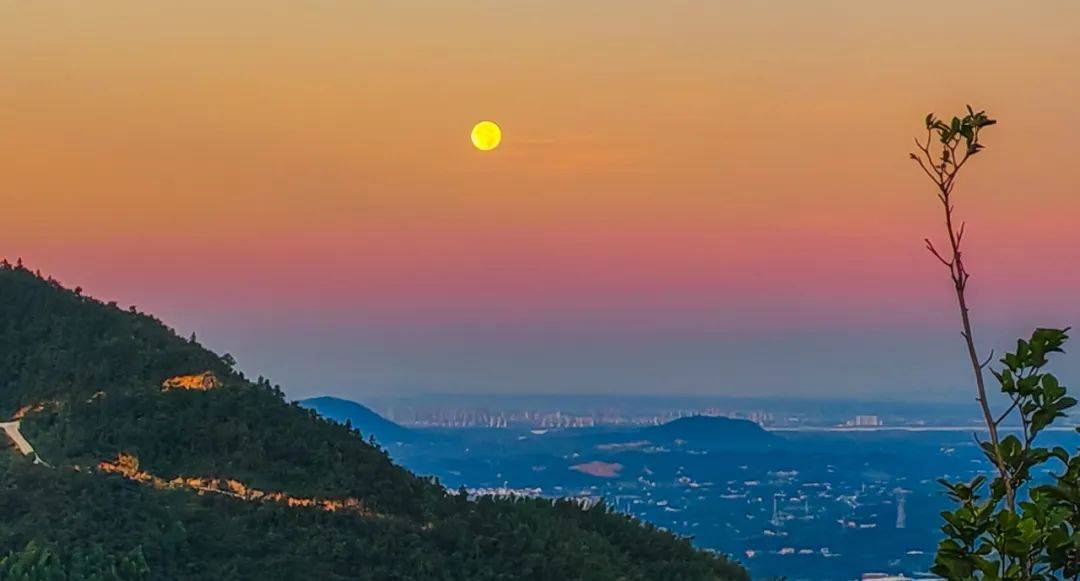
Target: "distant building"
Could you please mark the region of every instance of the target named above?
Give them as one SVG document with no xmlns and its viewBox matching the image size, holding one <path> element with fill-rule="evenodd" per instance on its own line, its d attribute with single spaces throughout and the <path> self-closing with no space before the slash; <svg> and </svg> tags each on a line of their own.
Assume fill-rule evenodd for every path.
<svg viewBox="0 0 1080 581">
<path fill-rule="evenodd" d="M 543 493 L 541 488 L 509 488 L 505 482 L 501 487 L 491 487 L 469 488 L 465 490 L 467 497 L 474 500 L 479 497 L 490 496 L 500 498 L 534 498 L 539 496 Z M 457 491 L 451 491 L 451 494 L 457 494 Z"/>
<path fill-rule="evenodd" d="M 767 426 L 771 426 L 774 422 L 773 414 L 761 411 L 753 411 L 746 414 L 746 419 L 747 419 L 764 427 Z"/>
<path fill-rule="evenodd" d="M 883 423 L 877 415 L 857 415 L 852 419 L 848 420 L 844 425 L 848 427 L 878 427 L 883 425 Z"/>
</svg>

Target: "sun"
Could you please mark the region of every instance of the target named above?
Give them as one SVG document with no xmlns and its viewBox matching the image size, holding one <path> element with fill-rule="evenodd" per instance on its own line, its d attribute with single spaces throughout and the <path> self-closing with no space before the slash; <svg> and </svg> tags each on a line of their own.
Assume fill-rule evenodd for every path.
<svg viewBox="0 0 1080 581">
<path fill-rule="evenodd" d="M 481 121 L 472 128 L 471 135 L 471 140 L 473 144 L 478 150 L 485 151 L 489 151 L 494 149 L 499 146 L 502 136 L 501 128 L 495 122 L 489 121 Z"/>
</svg>

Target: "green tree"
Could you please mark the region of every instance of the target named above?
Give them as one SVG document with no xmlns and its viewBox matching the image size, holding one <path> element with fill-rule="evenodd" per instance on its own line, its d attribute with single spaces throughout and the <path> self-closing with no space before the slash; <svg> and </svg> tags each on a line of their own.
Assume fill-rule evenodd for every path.
<svg viewBox="0 0 1080 581">
<path fill-rule="evenodd" d="M 957 224 L 953 193 L 958 176 L 970 159 L 982 150 L 981 131 L 997 122 L 969 106 L 965 114 L 946 122 L 930 114 L 925 118 L 925 140 L 916 139 L 917 151 L 910 156 L 933 183 L 942 206 L 948 241 L 948 249 L 941 251 L 927 238 L 927 249 L 947 269 L 955 291 L 968 359 L 974 376 L 977 399 L 988 437 L 978 443 L 995 470 L 987 488 L 987 478 L 981 475 L 966 483 L 941 480 L 956 508 L 943 512 L 945 538 L 940 542 L 932 571 L 949 579 L 1048 579 L 1080 576 L 1080 534 L 1077 529 L 1080 500 L 1080 460 L 1061 447 L 1050 449 L 1036 445 L 1037 436 L 1077 403 L 1053 374 L 1045 370 L 1051 354 L 1062 352 L 1068 329 L 1037 328 L 1028 339 L 1019 339 L 1015 350 L 1002 356 L 999 369 L 990 368 L 992 355 L 982 360 L 978 354 L 966 293 L 970 275 L 963 260 L 964 222 Z M 988 369 L 1009 403 L 1003 413 L 994 414 L 987 396 L 986 373 Z M 1035 468 L 1056 460 L 1065 467 L 1049 484 L 1033 483 Z M 1019 422 L 1020 434 L 1003 436 L 1000 431 L 1005 421 Z"/>
</svg>

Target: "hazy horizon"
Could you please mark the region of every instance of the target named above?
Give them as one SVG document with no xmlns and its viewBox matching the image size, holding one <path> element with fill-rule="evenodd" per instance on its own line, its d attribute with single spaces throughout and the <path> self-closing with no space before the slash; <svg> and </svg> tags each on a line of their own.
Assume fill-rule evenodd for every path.
<svg viewBox="0 0 1080 581">
<path fill-rule="evenodd" d="M 4 3 L 0 8 L 0 174 L 5 176 L 0 253 L 103 299 L 132 304 L 239 361 L 245 373 L 270 376 L 294 399 L 336 390 L 349 394 L 488 392 L 678 393 L 835 397 L 969 398 L 971 387 L 949 282 L 921 241 L 942 232 L 933 189 L 906 157 L 926 113 L 953 115 L 969 102 L 999 119 L 957 188 L 958 211 L 968 223 L 966 246 L 976 338 L 984 352 L 1001 352 L 1034 327 L 1080 324 L 1079 165 L 1072 162 L 1080 81 L 1079 4 L 1062 0 L 989 6 L 981 2 L 668 3 L 618 2 L 369 4 L 252 2 L 157 5 L 125 0 L 107 4 Z M 505 132 L 499 149 L 480 153 L 469 142 L 469 128 L 482 118 L 497 121 Z M 1064 376 L 1080 369 L 1071 353 L 1057 366 Z"/>
</svg>

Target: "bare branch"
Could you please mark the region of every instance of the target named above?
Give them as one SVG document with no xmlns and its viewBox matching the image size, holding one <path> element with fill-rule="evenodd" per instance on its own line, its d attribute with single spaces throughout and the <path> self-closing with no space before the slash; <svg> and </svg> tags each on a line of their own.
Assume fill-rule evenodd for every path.
<svg viewBox="0 0 1080 581">
<path fill-rule="evenodd" d="M 953 263 L 947 260 L 937 251 L 932 242 L 929 238 L 925 239 L 927 249 L 944 265 L 952 270 Z"/>
<path fill-rule="evenodd" d="M 934 175 L 927 167 L 924 163 L 923 160 L 914 153 L 911 153 L 910 156 L 920 167 L 923 171 L 930 179 L 936 183 L 939 183 L 939 178 Z"/>
<path fill-rule="evenodd" d="M 994 354 L 980 362 L 973 333 L 966 293 L 967 283 L 970 277 L 963 263 L 962 245 L 966 224 L 962 222 L 958 229 L 954 225 L 954 206 L 951 200 L 951 195 L 960 171 L 972 156 L 973 149 L 959 133 L 941 130 L 943 141 L 938 148 L 931 149 L 934 128 L 928 127 L 926 144 L 916 139 L 916 146 L 922 155 L 911 153 L 912 157 L 937 188 L 938 198 L 942 205 L 949 243 L 948 258 L 936 249 L 929 238 L 925 239 L 929 252 L 948 268 L 953 283 L 962 325 L 962 332 L 976 384 L 977 398 L 993 449 L 992 457 L 998 473 L 1004 483 L 1006 500 L 1009 510 L 1015 511 L 1015 491 L 1010 470 L 1005 463 L 999 445 L 998 425 L 1001 420 L 995 421 L 987 398 L 984 371 Z M 1021 418 L 1025 421 L 1025 436 L 1027 436 L 1026 419 Z M 956 151 L 964 145 L 959 156 Z"/>
<path fill-rule="evenodd" d="M 994 421 L 995 426 L 1000 425 L 1003 420 L 1018 406 L 1020 402 L 1019 398 L 1014 398 L 1012 404 L 999 418 Z"/>
</svg>

